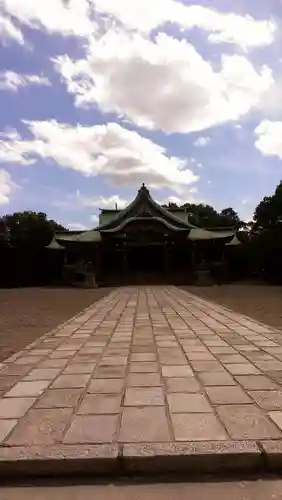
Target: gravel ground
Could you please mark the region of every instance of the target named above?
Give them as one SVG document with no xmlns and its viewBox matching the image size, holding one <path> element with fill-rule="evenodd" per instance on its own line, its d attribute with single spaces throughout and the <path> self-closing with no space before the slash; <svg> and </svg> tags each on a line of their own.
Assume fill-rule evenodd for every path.
<svg viewBox="0 0 282 500">
<path fill-rule="evenodd" d="M 18 351 L 34 340 L 78 313 L 110 292 L 111 288 L 103 288 L 95 290 L 69 289 L 27 288 L 21 289 L 0 289 L 0 361 L 1 361 Z"/>
<path fill-rule="evenodd" d="M 226 285 L 207 287 L 183 287 L 184 289 L 201 297 L 207 300 L 213 301 L 219 304 L 234 310 L 236 312 L 250 317 L 276 328 L 282 329 L 282 287 L 277 287 L 265 285 L 239 284 Z"/>
</svg>

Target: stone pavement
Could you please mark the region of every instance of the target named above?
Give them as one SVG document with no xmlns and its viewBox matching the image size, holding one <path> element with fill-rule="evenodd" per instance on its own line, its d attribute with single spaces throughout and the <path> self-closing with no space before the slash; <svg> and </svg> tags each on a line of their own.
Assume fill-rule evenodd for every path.
<svg viewBox="0 0 282 500">
<path fill-rule="evenodd" d="M 116 290 L 68 322 L 34 342 L 2 364 L 0 374 L 0 474 L 15 473 L 43 473 L 87 471 L 96 473 L 182 470 L 209 472 L 228 470 L 255 470 L 280 468 L 282 461 L 282 332 L 261 324 L 174 287 L 123 288 Z"/>
</svg>

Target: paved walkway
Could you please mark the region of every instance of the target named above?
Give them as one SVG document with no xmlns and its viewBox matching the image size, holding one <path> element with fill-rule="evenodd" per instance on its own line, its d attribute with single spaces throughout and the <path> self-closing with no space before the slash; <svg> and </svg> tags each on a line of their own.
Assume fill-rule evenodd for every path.
<svg viewBox="0 0 282 500">
<path fill-rule="evenodd" d="M 220 466 L 228 464 L 228 457 L 240 465 L 246 456 L 245 467 L 260 466 L 268 459 L 268 465 L 278 463 L 282 456 L 282 333 L 173 287 L 119 288 L 65 324 L 41 338 L 2 364 L 0 374 L 0 471 L 4 464 L 40 462 L 47 458 L 59 463 L 61 458 L 99 460 L 99 471 L 105 466 L 115 468 L 123 459 L 127 470 L 142 468 L 147 459 L 154 457 L 200 457 L 204 459 L 216 456 L 225 457 Z"/>
</svg>

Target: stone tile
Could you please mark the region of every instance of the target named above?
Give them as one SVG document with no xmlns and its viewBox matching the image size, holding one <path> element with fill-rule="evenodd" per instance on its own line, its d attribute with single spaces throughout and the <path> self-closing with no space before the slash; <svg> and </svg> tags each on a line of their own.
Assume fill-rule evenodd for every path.
<svg viewBox="0 0 282 500">
<path fill-rule="evenodd" d="M 272 360 L 265 360 L 256 361 L 255 363 L 258 368 L 263 371 L 278 371 L 282 370 L 282 363 L 281 361 L 277 361 L 274 357 Z"/>
<path fill-rule="evenodd" d="M 191 364 L 193 368 L 196 372 L 217 372 L 224 371 L 223 367 L 219 362 L 215 361 L 191 361 Z"/>
<path fill-rule="evenodd" d="M 92 364 L 88 363 L 82 364 L 81 364 L 72 363 L 68 364 L 62 373 L 63 375 L 70 374 L 90 374 L 93 372 L 96 365 L 97 364 Z"/>
<path fill-rule="evenodd" d="M 135 388 L 130 388 L 126 389 L 125 396 L 124 406 L 159 406 L 164 405 L 164 398 L 162 388 L 158 387 L 142 388 L 133 387 Z"/>
<path fill-rule="evenodd" d="M 82 393 L 82 389 L 72 389 L 50 389 L 44 392 L 42 396 L 38 400 L 36 404 L 36 408 L 60 408 L 69 407 L 74 408 L 76 405 Z"/>
<path fill-rule="evenodd" d="M 119 393 L 124 389 L 124 380 L 122 379 L 92 379 L 90 385 L 87 390 L 88 393 L 114 394 Z"/>
<path fill-rule="evenodd" d="M 222 425 L 217 418 L 213 414 L 205 413 L 199 413 L 195 414 L 187 413 L 171 414 L 174 434 L 176 441 L 216 441 L 227 440 L 228 437 Z"/>
<path fill-rule="evenodd" d="M 127 358 L 125 357 L 119 357 L 117 356 L 115 357 L 106 356 L 102 358 L 100 362 L 100 366 L 126 366 L 127 362 Z"/>
<path fill-rule="evenodd" d="M 236 345 L 236 349 L 241 352 L 259 352 L 260 350 L 259 348 L 252 345 Z"/>
<path fill-rule="evenodd" d="M 242 376 L 237 376 L 235 377 L 238 383 L 240 383 L 245 389 L 250 390 L 260 390 L 277 389 L 278 385 L 272 380 L 266 376 L 262 375 L 244 375 Z"/>
<path fill-rule="evenodd" d="M 123 410 L 119 440 L 121 442 L 165 442 L 171 440 L 164 407 L 145 407 L 135 408 L 127 407 Z"/>
<path fill-rule="evenodd" d="M 220 354 L 219 356 L 218 354 L 218 359 L 219 359 L 221 363 L 225 364 L 232 363 L 246 363 L 246 358 L 243 356 L 239 354 L 227 354 L 229 355 L 223 354 L 225 355 Z"/>
<path fill-rule="evenodd" d="M 162 369 L 162 374 L 163 376 L 168 378 L 173 377 L 188 377 L 193 376 L 193 372 L 191 368 L 187 365 L 163 366 Z"/>
<path fill-rule="evenodd" d="M 273 422 L 282 430 L 282 411 L 272 411 L 268 412 L 268 415 Z"/>
<path fill-rule="evenodd" d="M 155 361 L 156 359 L 156 355 L 153 353 L 133 353 L 131 356 L 130 361 L 133 362 L 148 362 Z"/>
<path fill-rule="evenodd" d="M 59 367 L 63 368 L 69 361 L 68 359 L 53 359 L 47 358 L 47 359 L 41 362 L 40 364 L 40 368 L 54 368 Z"/>
<path fill-rule="evenodd" d="M 106 357 L 115 358 L 116 356 L 120 357 L 121 356 L 126 356 L 128 359 L 129 355 L 129 351 L 125 352 L 120 352 L 116 353 L 111 350 L 110 350 L 105 353 Z"/>
<path fill-rule="evenodd" d="M 19 377 L 17 376 L 7 376 L 5 377 L 0 377 L 0 393 L 2 394 L 6 392 L 10 389 L 19 381 Z"/>
<path fill-rule="evenodd" d="M 66 428 L 72 412 L 72 409 L 63 408 L 59 409 L 31 409 L 18 423 L 9 437 L 6 443 L 10 446 L 16 446 L 23 445 L 30 446 L 38 444 L 39 445 L 50 445 L 55 443 L 62 439 L 63 433 Z"/>
<path fill-rule="evenodd" d="M 23 380 L 26 381 L 47 380 L 54 380 L 60 372 L 61 371 L 61 367 L 59 368 L 37 368 L 32 370 Z"/>
<path fill-rule="evenodd" d="M 232 439 L 271 439 L 282 438 L 282 434 L 278 429 L 264 413 L 264 412 L 255 406 L 249 404 L 247 405 L 230 405 L 217 407 L 217 411 L 220 418 Z"/>
<path fill-rule="evenodd" d="M 23 397 L 36 396 L 40 396 L 46 388 L 50 385 L 51 381 L 22 381 L 15 385 L 5 396 L 8 397 Z"/>
<path fill-rule="evenodd" d="M 183 365 L 187 364 L 187 360 L 185 356 L 183 355 L 176 356 L 168 354 L 165 355 L 161 354 L 159 356 L 159 363 L 162 365 L 169 365 L 174 366 L 179 365 Z"/>
<path fill-rule="evenodd" d="M 223 385 L 229 386 L 236 385 L 236 381 L 231 377 L 231 375 L 226 372 L 202 372 L 198 374 L 200 381 L 206 386 L 225 386 Z"/>
<path fill-rule="evenodd" d="M 28 365 L 30 366 L 22 365 L 17 365 L 14 363 L 10 363 L 6 365 L 5 364 L 1 372 L 1 377 L 6 376 L 4 377 L 17 376 L 24 376 L 28 373 L 30 372 L 33 367 L 34 366 Z"/>
<path fill-rule="evenodd" d="M 152 387 L 161 386 L 161 382 L 160 375 L 159 373 L 154 373 L 150 374 L 148 373 L 140 374 L 132 373 L 128 375 L 127 380 L 127 384 L 128 386 L 141 387 Z"/>
<path fill-rule="evenodd" d="M 119 414 L 121 405 L 121 395 L 105 394 L 87 394 L 84 398 L 77 411 L 78 414 Z"/>
<path fill-rule="evenodd" d="M 215 354 L 236 354 L 236 350 L 234 348 L 227 346 L 211 346 L 210 349 L 211 352 Z"/>
<path fill-rule="evenodd" d="M 250 396 L 251 396 L 258 405 L 259 406 L 264 409 L 269 410 L 282 409 L 282 391 L 276 390 L 270 390 L 260 391 L 256 390 L 254 391 L 249 391 Z"/>
<path fill-rule="evenodd" d="M 8 420 L 2 419 L 0 421 L 0 443 L 2 443 L 16 425 L 17 424 L 17 420 L 11 419 L 6 419 Z"/>
<path fill-rule="evenodd" d="M 185 340 L 181 342 L 183 345 L 184 346 L 185 344 L 185 348 L 197 347 L 197 346 L 201 348 L 205 346 L 204 345 L 200 340 L 196 338 L 192 339 L 186 339 L 185 337 Z"/>
<path fill-rule="evenodd" d="M 90 375 L 88 374 L 76 374 L 74 375 L 60 375 L 51 386 L 53 388 L 76 388 L 85 387 L 90 379 Z"/>
<path fill-rule="evenodd" d="M 164 347 L 173 348 L 177 346 L 177 341 L 158 341 L 157 339 L 157 345 L 160 347 Z"/>
<path fill-rule="evenodd" d="M 71 363 L 80 364 L 88 363 L 93 365 L 93 363 L 97 363 L 99 361 L 100 357 L 98 354 L 84 355 L 77 354 L 71 358 L 70 361 Z"/>
<path fill-rule="evenodd" d="M 221 405 L 222 404 L 237 404 L 252 403 L 252 401 L 244 391 L 240 387 L 234 386 L 210 386 L 205 389 L 209 398 L 213 404 Z"/>
<path fill-rule="evenodd" d="M 215 360 L 215 358 L 211 353 L 207 352 L 186 352 L 187 357 L 190 362 L 190 360 L 203 361 L 210 361 Z"/>
<path fill-rule="evenodd" d="M 97 367 L 99 368 L 95 370 L 95 378 L 111 378 L 109 379 L 116 378 L 124 378 L 126 374 L 126 367 L 112 366 L 110 367 Z"/>
<path fill-rule="evenodd" d="M 51 349 L 45 348 L 36 348 L 38 349 L 33 349 L 29 351 L 28 352 L 29 355 L 38 356 L 44 356 L 48 355 L 51 351 Z"/>
<path fill-rule="evenodd" d="M 245 354 L 245 358 L 247 358 L 249 362 L 255 364 L 265 361 L 272 361 L 276 362 L 277 360 L 270 355 L 262 351 L 263 352 L 253 353 L 249 353 Z"/>
<path fill-rule="evenodd" d="M 15 362 L 15 364 L 22 365 L 34 365 L 38 363 L 39 363 L 40 360 L 42 360 L 42 356 L 25 356 L 18 358 Z"/>
<path fill-rule="evenodd" d="M 173 394 L 168 394 L 167 397 L 170 411 L 173 413 L 207 413 L 212 412 L 212 408 L 207 399 L 204 395 L 200 394 L 175 393 Z"/>
<path fill-rule="evenodd" d="M 56 351 L 56 350 L 51 354 L 50 354 L 49 358 L 52 359 L 72 358 L 77 351 Z"/>
<path fill-rule="evenodd" d="M 64 437 L 63 442 L 68 443 L 111 443 L 115 441 L 118 427 L 119 416 L 115 415 L 85 415 L 81 416 L 76 416 L 72 422 L 70 428 Z"/>
<path fill-rule="evenodd" d="M 245 375 L 249 374 L 252 375 L 261 374 L 260 370 L 259 370 L 253 365 L 249 363 L 241 363 L 243 364 L 237 363 L 239 364 L 228 364 L 227 363 L 226 368 L 231 374 L 236 375 Z"/>
<path fill-rule="evenodd" d="M 275 382 L 280 385 L 282 384 L 282 371 L 267 371 L 265 374 L 266 376 L 272 378 L 270 379 L 274 379 Z"/>
<path fill-rule="evenodd" d="M 276 354 L 282 354 L 282 346 L 277 345 L 277 347 L 268 347 L 264 349 L 264 350 L 270 354 L 273 354 L 271 355 L 276 356 Z"/>
<path fill-rule="evenodd" d="M 4 398 L 0 400 L 0 419 L 4 418 L 8 418 L 17 419 L 25 415 L 25 414 L 30 408 L 36 400 L 35 398 Z"/>
<path fill-rule="evenodd" d="M 129 372 L 132 373 L 153 373 L 158 371 L 158 364 L 155 362 L 136 362 L 134 363 L 130 363 L 129 366 Z"/>
<path fill-rule="evenodd" d="M 57 348 L 55 352 L 60 351 L 70 351 L 74 352 L 78 350 L 81 346 L 81 344 L 80 343 L 76 344 L 71 344 L 65 343 L 58 347 Z"/>
<path fill-rule="evenodd" d="M 134 353 L 149 353 L 147 352 L 155 353 L 155 346 L 152 346 L 150 349 L 149 347 L 145 345 L 146 346 L 139 346 L 133 345 L 131 348 L 131 352 Z"/>
<path fill-rule="evenodd" d="M 79 355 L 98 355 L 102 353 L 103 352 L 103 348 L 91 347 L 85 347 L 79 350 Z"/>
<path fill-rule="evenodd" d="M 193 377 L 189 377 L 185 378 L 169 378 L 165 380 L 165 382 L 166 388 L 168 392 L 177 393 L 195 393 L 200 392 L 201 388 L 199 382 Z"/>
</svg>

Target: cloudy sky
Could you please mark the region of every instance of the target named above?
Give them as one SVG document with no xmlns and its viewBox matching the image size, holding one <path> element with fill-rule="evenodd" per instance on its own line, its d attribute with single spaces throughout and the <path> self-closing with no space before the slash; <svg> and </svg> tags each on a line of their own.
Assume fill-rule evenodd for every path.
<svg viewBox="0 0 282 500">
<path fill-rule="evenodd" d="M 25 209 L 43 211 L 71 229 L 96 226 L 98 208 L 122 207 L 131 200 L 142 182 L 147 183 L 157 201 L 189 201 L 210 203 L 219 209 L 232 205 L 245 220 L 251 218 L 254 208 L 263 196 L 271 194 L 282 176 L 282 0 L 92 0 L 0 0 L 0 214 Z"/>
</svg>

